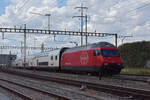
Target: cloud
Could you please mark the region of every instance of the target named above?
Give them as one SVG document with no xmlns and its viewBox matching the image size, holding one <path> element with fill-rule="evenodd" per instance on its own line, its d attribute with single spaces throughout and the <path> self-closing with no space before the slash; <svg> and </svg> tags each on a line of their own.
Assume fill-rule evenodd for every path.
<svg viewBox="0 0 150 100">
<path fill-rule="evenodd" d="M 47 23 L 48 17 L 46 16 L 42 16 L 34 14 L 31 14 L 31 12 L 38 13 L 45 15 L 45 14 L 49 13 L 51 14 L 50 21 L 50 28 L 54 30 L 69 30 L 78 31 L 80 27 L 80 22 L 79 18 L 71 18 L 74 16 L 80 16 L 80 12 L 79 9 L 75 9 L 75 7 L 79 7 L 83 1 L 83 5 L 88 7 L 88 10 L 84 10 L 84 14 L 88 14 L 90 17 L 88 20 L 88 31 L 95 32 L 99 32 L 114 33 L 118 33 L 118 35 L 126 35 L 133 34 L 133 37 L 130 39 L 125 39 L 124 43 L 125 42 L 132 42 L 142 40 L 149 40 L 150 22 L 150 17 L 149 10 L 150 12 L 149 0 L 133 0 L 135 1 L 127 0 L 87 0 L 74 0 L 67 0 L 60 8 L 60 1 L 54 0 L 11 0 L 12 3 L 6 7 L 6 9 L 5 13 L 0 16 L 0 26 L 5 27 L 14 27 L 14 25 L 17 27 L 23 26 L 26 22 L 28 28 L 38 28 L 47 29 L 48 27 L 48 21 Z M 80 37 L 68 36 L 57 36 L 56 39 L 67 41 L 71 40 L 76 41 L 80 44 Z M 89 38 L 89 42 L 94 43 L 92 42 L 101 41 L 108 41 L 112 43 L 114 43 L 114 38 L 112 37 L 97 38 L 91 37 L 93 38 Z M 53 35 L 47 36 L 37 35 L 38 39 L 37 43 L 47 42 L 45 41 L 53 40 Z M 32 41 L 31 44 L 33 44 L 33 36 L 28 39 Z M 16 41 L 19 40 L 19 36 L 16 35 L 14 38 L 16 37 Z M 121 44 L 121 39 L 119 39 L 119 44 Z M 52 43 L 49 43 L 50 45 L 51 47 Z M 59 44 L 57 43 L 56 43 L 57 46 Z M 85 29 L 85 25 L 84 23 L 84 27 Z M 48 46 L 48 43 L 44 43 L 47 44 Z M 63 45 L 62 43 L 61 46 Z"/>
</svg>

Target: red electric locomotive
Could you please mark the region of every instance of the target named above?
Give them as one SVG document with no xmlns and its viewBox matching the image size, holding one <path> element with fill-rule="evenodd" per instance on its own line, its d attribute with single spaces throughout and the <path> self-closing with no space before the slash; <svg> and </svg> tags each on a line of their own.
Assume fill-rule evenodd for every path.
<svg viewBox="0 0 150 100">
<path fill-rule="evenodd" d="M 119 74 L 122 68 L 122 60 L 118 50 L 115 46 L 107 42 L 99 42 L 97 43 L 96 43 L 88 45 L 75 47 L 67 49 L 62 53 L 61 60 L 61 68 L 62 70 L 77 71 L 81 71 L 95 73 L 112 74 L 110 75 Z"/>
</svg>

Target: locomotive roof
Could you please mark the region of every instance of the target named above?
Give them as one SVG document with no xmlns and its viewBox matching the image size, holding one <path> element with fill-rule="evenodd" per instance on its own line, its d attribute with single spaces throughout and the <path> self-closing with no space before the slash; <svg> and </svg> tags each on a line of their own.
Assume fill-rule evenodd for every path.
<svg viewBox="0 0 150 100">
<path fill-rule="evenodd" d="M 115 48 L 117 47 L 112 44 L 108 42 L 100 42 L 91 44 L 92 46 L 92 48 L 103 47 L 108 47 Z"/>
<path fill-rule="evenodd" d="M 61 49 L 56 49 L 58 50 L 53 50 L 42 52 L 35 54 L 33 55 L 36 57 L 43 57 L 55 54 L 58 54 L 60 50 Z"/>
<path fill-rule="evenodd" d="M 90 45 L 78 46 L 74 47 L 66 50 L 65 52 L 69 52 L 74 51 L 83 50 L 95 48 L 108 47 L 115 48 L 117 47 L 112 44 L 107 42 L 97 42 L 99 43 L 88 44 Z"/>
<path fill-rule="evenodd" d="M 31 55 L 28 55 L 26 58 L 28 59 L 32 58 L 31 59 L 35 57 L 43 57 L 48 56 L 54 54 L 58 54 L 60 50 L 61 49 L 56 49 L 58 50 L 51 50 L 43 52 L 36 53 Z M 24 59 L 24 57 L 20 57 L 20 58 L 15 59 L 18 60 Z"/>
</svg>

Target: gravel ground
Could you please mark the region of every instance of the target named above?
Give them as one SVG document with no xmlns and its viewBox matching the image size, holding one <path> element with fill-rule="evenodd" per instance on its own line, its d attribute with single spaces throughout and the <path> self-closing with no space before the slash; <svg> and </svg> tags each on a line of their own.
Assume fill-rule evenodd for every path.
<svg viewBox="0 0 150 100">
<path fill-rule="evenodd" d="M 59 84 L 54 82 L 50 82 L 35 80 L 29 78 L 25 78 L 17 76 L 7 74 L 3 73 L 0 73 L 0 78 L 4 79 L 8 79 L 12 81 L 21 83 L 27 85 L 38 88 L 54 93 L 61 95 L 66 96 L 73 100 L 129 100 L 131 99 L 126 99 L 116 96 L 109 94 L 88 89 L 84 90 L 86 91 L 81 91 L 81 89 L 77 87 L 70 86 L 62 84 Z"/>
<path fill-rule="evenodd" d="M 0 84 L 2 84 L 4 86 L 14 90 L 27 96 L 33 98 L 33 100 L 50 100 L 48 99 L 53 100 L 57 100 L 55 99 L 54 98 L 47 95 L 41 93 L 33 90 L 31 89 L 25 88 L 21 86 L 16 85 L 2 81 L 0 79 Z"/>
<path fill-rule="evenodd" d="M 23 99 L 10 92 L 2 88 L 0 88 L 0 100 L 21 100 Z"/>
<path fill-rule="evenodd" d="M 72 74 L 61 73 L 47 72 L 41 71 L 25 70 L 20 70 L 18 71 L 28 72 L 33 74 L 37 74 L 44 75 L 52 77 L 63 78 L 73 80 L 80 80 L 85 82 L 89 82 L 93 83 L 102 84 L 114 85 L 124 87 L 134 88 L 139 89 L 150 90 L 150 84 L 142 82 L 138 82 L 134 81 L 126 80 L 115 79 L 110 77 L 103 77 L 102 80 L 98 80 L 98 77 L 95 76 L 81 75 L 76 74 L 78 75 Z"/>
</svg>

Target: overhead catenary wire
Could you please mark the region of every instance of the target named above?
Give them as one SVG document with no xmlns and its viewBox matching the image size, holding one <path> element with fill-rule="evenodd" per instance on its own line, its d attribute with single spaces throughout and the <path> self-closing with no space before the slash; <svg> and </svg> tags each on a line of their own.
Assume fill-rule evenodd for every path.
<svg viewBox="0 0 150 100">
<path fill-rule="evenodd" d="M 21 7 L 17 7 L 15 8 L 17 12 L 15 13 L 15 15 L 19 15 L 21 13 L 21 10 L 23 10 L 26 4 L 27 5 L 27 4 L 30 0 L 25 0 L 22 2 L 23 3 Z M 17 16 L 14 17 L 14 19 L 12 20 L 12 22 L 16 22 L 16 21 L 18 18 L 16 18 Z M 20 4 L 21 2 L 18 3 L 17 5 Z M 19 23 L 20 24 L 21 22 Z M 19 9 L 19 10 L 18 9 Z M 18 10 L 18 11 L 17 10 Z"/>
<path fill-rule="evenodd" d="M 142 6 L 141 6 L 129 11 L 128 13 L 132 12 L 145 7 L 150 6 L 150 2 L 146 4 Z"/>
<path fill-rule="evenodd" d="M 123 6 L 119 9 L 128 8 L 129 6 L 133 6 L 132 7 L 139 4 L 139 2 L 138 4 L 136 0 L 134 1 L 128 0 L 123 1 L 126 2 L 128 2 L 128 4 L 124 6 Z M 141 0 L 140 3 L 144 3 L 150 0 Z M 120 2 L 118 3 L 123 3 L 121 2 Z M 124 3 L 124 4 L 125 4 L 126 3 Z M 115 3 L 115 5 L 116 5 L 116 4 Z"/>
<path fill-rule="evenodd" d="M 15 9 L 19 9 L 17 8 L 27 0 L 19 0 L 21 1 L 17 3 L 15 7 Z"/>
<path fill-rule="evenodd" d="M 131 12 L 137 9 L 139 9 L 143 8 L 144 4 L 142 7 L 139 7 L 128 12 Z M 30 0 L 23 0 L 27 2 L 28 1 Z M 146 5 L 147 6 L 150 4 Z M 127 12 L 127 14 L 128 14 L 128 13 Z M 32 17 L 31 16 L 31 18 L 32 18 Z M 30 20 L 29 19 L 29 21 L 30 21 Z"/>
<path fill-rule="evenodd" d="M 128 11 L 128 13 L 127 11 L 125 15 L 128 15 L 132 13 L 133 12 L 146 7 L 150 6 L 150 2 L 148 3 L 134 9 Z M 121 19 L 121 17 L 120 17 L 116 17 L 114 18 Z"/>
<path fill-rule="evenodd" d="M 30 0 L 24 0 L 23 5 L 20 7 L 15 9 L 19 9 L 19 11 L 18 12 L 24 8 L 25 6 Z"/>
<path fill-rule="evenodd" d="M 150 2 L 141 6 L 131 10 L 126 13 L 125 15 L 128 15 L 132 13 L 133 12 L 146 7 L 150 7 Z M 119 33 L 123 30 L 127 29 L 128 28 L 124 28 L 122 29 L 117 31 L 117 33 Z M 122 17 L 116 17 L 118 21 L 120 18 L 120 21 Z M 132 16 L 133 16 L 133 15 L 132 14 Z M 129 25 L 129 24 L 128 23 L 128 25 Z"/>
<path fill-rule="evenodd" d="M 24 0 L 24 3 L 22 7 L 21 6 L 21 10 L 25 5 L 28 1 L 29 3 L 29 0 Z M 30 21 L 29 19 L 28 23 Z M 68 5 L 67 4 L 67 6 L 68 6 Z M 33 17 L 32 16 L 32 18 L 33 18 Z M 13 20 L 13 22 L 14 22 L 14 21 Z"/>
</svg>

